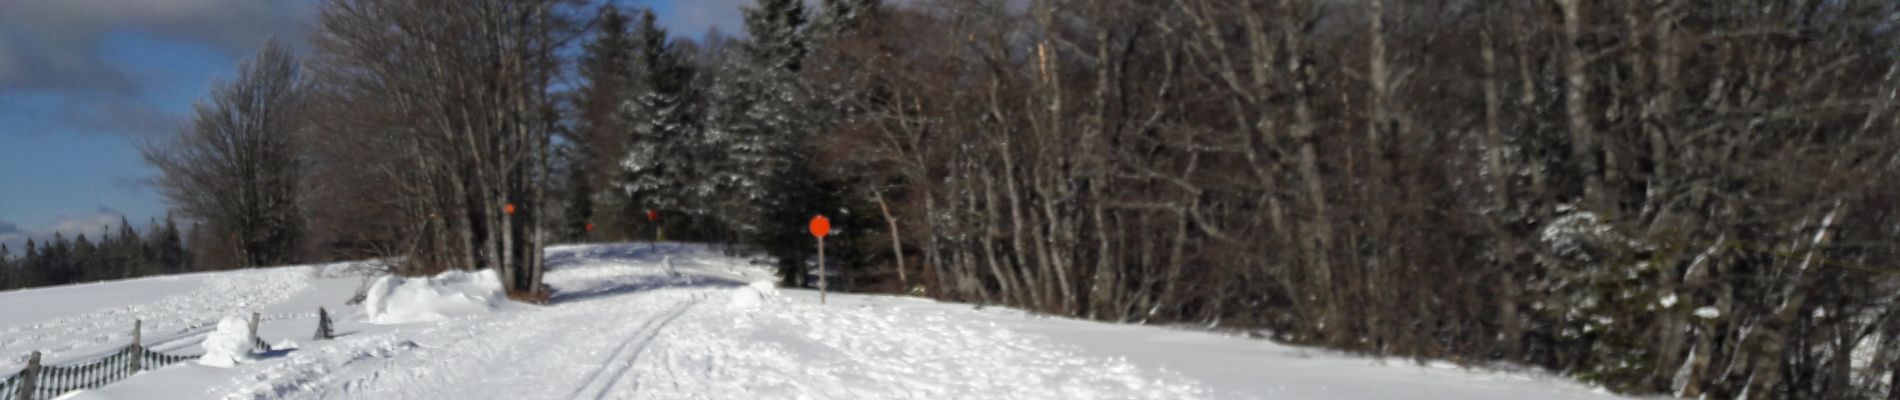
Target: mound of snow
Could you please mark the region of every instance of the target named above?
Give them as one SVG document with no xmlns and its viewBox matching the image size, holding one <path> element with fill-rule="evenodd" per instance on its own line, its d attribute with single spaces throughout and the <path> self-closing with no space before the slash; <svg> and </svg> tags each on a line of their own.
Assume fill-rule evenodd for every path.
<svg viewBox="0 0 1900 400">
<path fill-rule="evenodd" d="M 369 323 L 380 324 L 396 324 L 447 320 L 451 318 L 488 313 L 498 308 L 505 298 L 496 274 L 489 270 L 467 272 L 451 271 L 427 278 L 408 278 L 389 276 L 378 279 L 367 291 L 363 304 Z"/>
<path fill-rule="evenodd" d="M 778 295 L 775 285 L 769 281 L 757 281 L 731 292 L 728 306 L 733 309 L 753 309 L 761 307 L 765 301 Z"/>
<path fill-rule="evenodd" d="M 253 336 L 248 323 L 244 318 L 236 316 L 227 316 L 218 323 L 217 328 L 206 337 L 201 345 L 206 353 L 197 360 L 200 364 L 213 367 L 230 368 L 251 361 L 254 348 Z"/>
</svg>

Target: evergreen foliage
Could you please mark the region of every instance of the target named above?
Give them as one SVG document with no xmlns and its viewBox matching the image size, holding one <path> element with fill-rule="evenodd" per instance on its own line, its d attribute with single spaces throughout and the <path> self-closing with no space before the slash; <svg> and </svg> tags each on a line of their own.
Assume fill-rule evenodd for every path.
<svg viewBox="0 0 1900 400">
<path fill-rule="evenodd" d="M 193 271 L 187 260 L 189 252 L 178 238 L 175 225 L 168 220 L 164 226 L 153 223 L 148 234 L 141 236 L 136 228 L 122 220 L 118 229 L 108 229 L 96 242 L 82 232 L 69 241 L 63 233 L 55 233 L 53 240 L 41 244 L 29 239 L 19 251 L 0 244 L 0 290 L 40 287 Z"/>
</svg>

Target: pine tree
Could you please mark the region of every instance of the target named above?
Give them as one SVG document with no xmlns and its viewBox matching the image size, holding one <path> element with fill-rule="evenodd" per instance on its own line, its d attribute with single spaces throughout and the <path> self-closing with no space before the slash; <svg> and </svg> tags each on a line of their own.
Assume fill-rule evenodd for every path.
<svg viewBox="0 0 1900 400">
<path fill-rule="evenodd" d="M 830 38 L 862 28 L 863 22 L 869 20 L 882 11 L 882 0 L 824 0 L 822 10 L 819 17 L 813 24 L 813 30 L 817 32 L 817 36 Z"/>
<path fill-rule="evenodd" d="M 633 88 L 632 83 L 636 66 L 633 62 L 634 46 L 628 32 L 630 20 L 619 8 L 610 4 L 602 7 L 593 40 L 583 45 L 583 52 L 578 63 L 578 72 L 585 81 L 574 99 L 577 115 L 577 125 L 563 151 L 568 164 L 563 229 L 570 240 L 579 239 L 587 234 L 587 227 L 612 207 L 600 200 L 613 201 L 614 196 L 601 196 L 601 189 L 611 186 L 620 176 L 605 171 L 618 171 L 618 161 L 626 146 L 622 108 Z"/>
<path fill-rule="evenodd" d="M 119 273 L 119 278 L 127 278 L 137 276 L 150 275 L 154 272 L 147 269 L 143 245 L 138 233 L 128 220 L 122 216 L 117 237 L 108 247 L 114 263 L 114 267 Z"/>
<path fill-rule="evenodd" d="M 60 233 L 56 232 L 53 241 L 46 245 L 46 249 L 43 253 L 43 262 L 37 266 L 41 269 L 38 273 L 43 279 L 42 285 L 60 285 L 74 282 L 77 278 L 73 261 L 73 244 Z"/>
<path fill-rule="evenodd" d="M 183 242 L 183 238 L 173 218 L 168 216 L 164 223 L 163 228 L 151 238 L 156 260 L 160 270 L 169 273 L 183 272 L 192 270 L 191 258 Z"/>
<path fill-rule="evenodd" d="M 589 166 L 586 161 L 589 157 L 582 153 L 588 153 L 587 146 L 570 143 L 561 148 L 566 162 L 565 181 L 564 220 L 561 226 L 561 233 L 566 240 L 578 242 L 590 238 L 590 232 L 595 216 L 595 191 Z"/>
<path fill-rule="evenodd" d="M 88 238 L 83 232 L 76 236 L 73 246 L 73 260 L 70 266 L 73 282 L 96 280 L 99 271 L 93 269 L 99 265 L 99 249 Z"/>
<path fill-rule="evenodd" d="M 623 176 L 620 187 L 628 196 L 628 206 L 645 209 L 690 212 L 687 208 L 696 205 L 694 183 L 702 180 L 695 174 L 699 166 L 697 154 L 702 152 L 695 144 L 700 141 L 699 117 L 687 100 L 693 73 L 685 64 L 670 42 L 666 31 L 657 25 L 655 16 L 650 10 L 643 12 L 632 36 L 637 49 L 636 61 L 638 76 L 636 82 L 643 90 L 630 99 L 623 108 L 623 121 L 629 125 L 628 151 L 621 164 Z"/>
<path fill-rule="evenodd" d="M 9 247 L 5 243 L 0 243 L 0 290 L 14 289 L 14 264 Z"/>
<path fill-rule="evenodd" d="M 734 216 L 742 233 L 757 236 L 762 226 L 772 224 L 762 220 L 764 210 L 780 206 L 786 202 L 774 182 L 787 175 L 796 162 L 795 145 L 803 139 L 802 115 L 797 110 L 803 99 L 796 74 L 801 67 L 806 50 L 802 29 L 807 19 L 802 3 L 794 0 L 761 0 L 758 5 L 745 9 L 745 26 L 752 39 L 740 44 L 740 57 L 730 59 L 715 82 L 712 95 L 720 109 L 711 119 L 715 131 L 710 136 L 726 153 L 726 158 L 717 168 L 717 182 L 724 187 L 721 191 L 736 194 L 736 200 L 744 202 L 745 215 Z"/>
<path fill-rule="evenodd" d="M 25 243 L 22 260 L 15 265 L 16 286 L 21 288 L 38 286 L 43 284 L 42 278 L 37 275 L 38 268 L 36 264 L 42 261 L 36 242 L 30 238 Z"/>
<path fill-rule="evenodd" d="M 711 181 L 721 186 L 721 193 L 732 193 L 740 203 L 726 208 L 740 210 L 731 216 L 737 230 L 749 242 L 776 256 L 787 283 L 796 283 L 802 276 L 797 265 L 811 250 L 798 238 L 800 224 L 817 210 L 822 197 L 807 167 L 811 152 L 808 146 L 816 110 L 800 75 L 809 47 L 808 17 L 802 2 L 795 0 L 760 0 L 758 4 L 745 10 L 745 25 L 751 39 L 740 45 L 740 57 L 722 67 L 721 78 L 715 81 L 712 96 L 719 107 L 710 120 L 714 128 L 708 137 L 727 153 Z"/>
</svg>

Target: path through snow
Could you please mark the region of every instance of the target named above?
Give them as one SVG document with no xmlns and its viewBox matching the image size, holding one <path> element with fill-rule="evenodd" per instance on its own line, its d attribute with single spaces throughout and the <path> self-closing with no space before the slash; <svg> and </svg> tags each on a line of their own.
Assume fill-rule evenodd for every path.
<svg viewBox="0 0 1900 400">
<path fill-rule="evenodd" d="M 226 314 L 260 309 L 271 316 L 259 333 L 268 341 L 297 340 L 303 348 L 278 351 L 228 369 L 181 363 L 96 390 L 72 394 L 70 399 L 637 399 L 906 399 L 929 398 L 1094 399 L 1298 398 L 1303 399 L 1581 399 L 1613 397 L 1572 381 L 1535 374 L 1483 371 L 1375 360 L 1216 334 L 1042 317 L 1004 308 L 982 308 L 897 296 L 831 295 L 829 305 L 819 305 L 816 292 L 771 289 L 769 272 L 705 246 L 632 244 L 551 248 L 548 283 L 562 293 L 547 307 L 506 303 L 497 310 L 438 321 L 390 325 L 368 324 L 360 307 L 342 307 L 362 278 L 311 273 L 310 267 L 233 272 L 75 287 L 69 290 L 135 289 L 138 305 L 95 304 L 66 316 L 10 325 L 0 318 L 0 355 L 13 356 L 33 347 L 69 357 L 123 346 L 125 327 L 133 316 L 147 317 L 148 337 L 184 352 L 196 351 L 194 337 Z M 309 341 L 316 306 L 328 306 L 337 320 L 335 341 Z M 4 304 L 36 297 L 0 292 Z M 661 260 L 670 260 L 681 274 L 669 274 Z"/>
</svg>

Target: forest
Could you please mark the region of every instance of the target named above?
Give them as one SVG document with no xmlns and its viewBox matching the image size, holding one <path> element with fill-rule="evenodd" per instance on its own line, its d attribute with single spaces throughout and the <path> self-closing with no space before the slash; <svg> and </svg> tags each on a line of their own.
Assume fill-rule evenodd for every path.
<svg viewBox="0 0 1900 400">
<path fill-rule="evenodd" d="M 180 135 L 145 149 L 175 210 L 212 240 L 193 240 L 201 263 L 239 267 L 387 256 L 398 274 L 493 268 L 516 300 L 543 301 L 543 247 L 561 243 L 660 240 L 711 242 L 772 256 L 787 285 L 801 285 L 816 250 L 803 222 L 822 213 L 837 226 L 826 250 L 854 291 L 901 293 L 1106 321 L 1254 332 L 1274 340 L 1373 355 L 1545 368 L 1625 393 L 1717 398 L 1900 398 L 1900 207 L 1900 3 L 1871 0 L 1028 0 L 759 0 L 745 9 L 744 32 L 668 32 L 651 10 L 567 0 L 323 0 L 306 55 L 272 44 L 206 97 Z"/>
<path fill-rule="evenodd" d="M 195 262 L 195 255 L 185 245 L 188 235 L 203 234 L 197 230 L 181 232 L 175 220 L 167 218 L 162 225 L 155 219 L 149 223 L 147 232 L 141 235 L 135 227 L 122 218 L 114 235 L 113 229 L 102 229 L 103 235 L 94 241 L 82 233 L 68 240 L 61 232 L 43 244 L 28 239 L 22 248 L 14 249 L 0 243 L 0 290 L 39 287 L 167 274 L 202 271 Z"/>
</svg>

